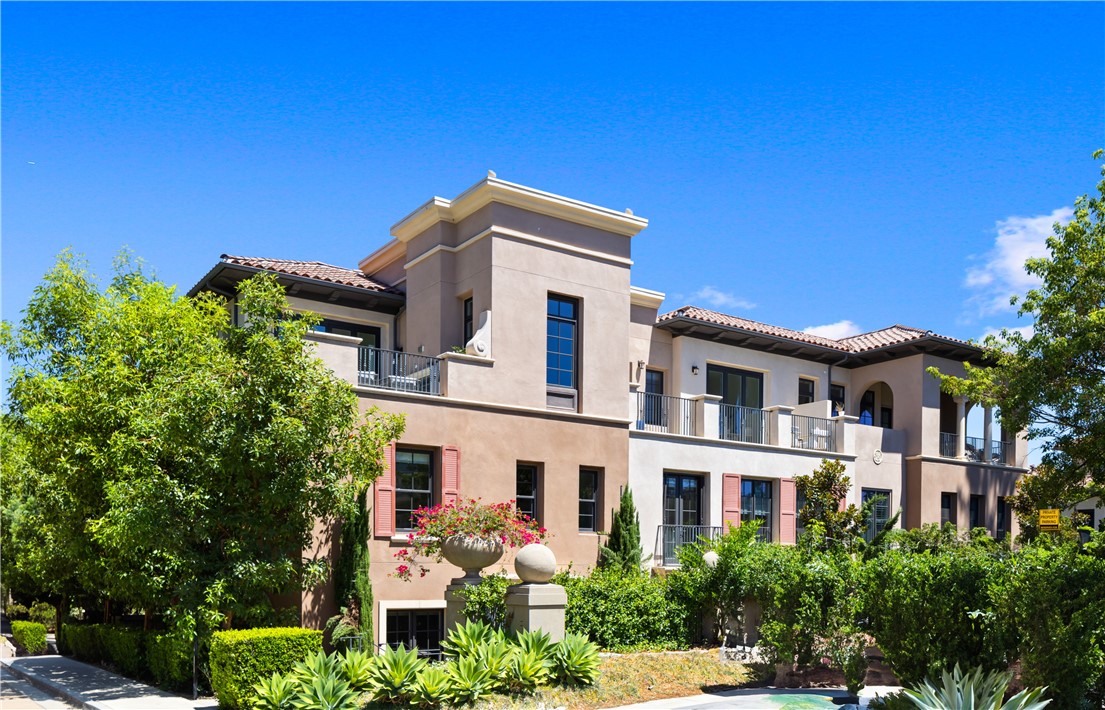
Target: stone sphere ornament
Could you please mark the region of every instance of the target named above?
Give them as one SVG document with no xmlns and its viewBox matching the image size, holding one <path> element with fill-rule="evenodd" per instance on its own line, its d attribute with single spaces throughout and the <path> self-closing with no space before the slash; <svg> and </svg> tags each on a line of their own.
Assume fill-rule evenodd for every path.
<svg viewBox="0 0 1105 710">
<path fill-rule="evenodd" d="M 556 571 L 556 560 L 554 554 L 546 545 L 536 543 L 523 546 L 518 552 L 515 558 L 515 570 L 519 578 L 526 583 L 547 583 L 554 575 Z"/>
</svg>

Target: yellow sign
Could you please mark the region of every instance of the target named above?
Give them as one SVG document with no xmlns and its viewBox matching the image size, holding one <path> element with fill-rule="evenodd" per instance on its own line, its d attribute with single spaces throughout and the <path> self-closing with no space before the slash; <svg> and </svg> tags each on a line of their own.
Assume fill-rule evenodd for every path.
<svg viewBox="0 0 1105 710">
<path fill-rule="evenodd" d="M 1060 522 L 1060 510 L 1056 509 L 1039 509 L 1039 526 L 1042 531 L 1058 530 Z"/>
</svg>

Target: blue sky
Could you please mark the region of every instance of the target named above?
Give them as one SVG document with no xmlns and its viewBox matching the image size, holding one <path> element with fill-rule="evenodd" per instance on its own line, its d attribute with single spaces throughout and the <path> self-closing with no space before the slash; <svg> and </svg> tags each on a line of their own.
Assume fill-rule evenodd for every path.
<svg viewBox="0 0 1105 710">
<path fill-rule="evenodd" d="M 319 260 L 351 266 L 388 238 L 389 226 L 434 194 L 451 198 L 493 169 L 502 178 L 647 217 L 651 225 L 634 241 L 634 284 L 667 292 L 666 309 L 690 303 L 797 329 L 831 325 L 830 335 L 903 323 L 966 339 L 1017 321 L 1002 305 L 1010 292 L 1029 286 L 1018 267 L 1099 176 L 1091 152 L 1105 143 L 1105 6 L 1101 3 L 585 4 L 3 3 L 2 20 L 3 318 L 15 319 L 59 250 L 72 245 L 106 276 L 112 256 L 125 244 L 184 291 L 224 253 Z"/>
</svg>

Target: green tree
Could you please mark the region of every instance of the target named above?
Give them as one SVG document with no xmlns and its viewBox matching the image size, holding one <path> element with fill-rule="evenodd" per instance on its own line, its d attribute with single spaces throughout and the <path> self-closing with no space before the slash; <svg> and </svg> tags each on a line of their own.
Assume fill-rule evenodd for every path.
<svg viewBox="0 0 1105 710">
<path fill-rule="evenodd" d="M 271 276 L 243 282 L 237 302 L 246 326 L 231 325 L 226 301 L 211 294 L 181 299 L 174 289 L 144 275 L 140 266 L 125 256 L 117 260 L 114 279 L 102 292 L 79 258 L 64 252 L 33 296 L 17 329 L 4 324 L 3 347 L 13 364 L 9 389 L 9 422 L 26 447 L 19 489 L 34 492 L 33 505 L 24 508 L 23 529 L 35 530 L 35 544 L 18 548 L 17 571 L 48 582 L 59 595 L 97 591 L 139 608 L 162 610 L 182 624 L 264 623 L 275 619 L 271 595 L 318 583 L 327 569 L 325 559 L 302 559 L 316 521 L 348 515 L 356 495 L 380 474 L 382 445 L 401 434 L 402 419 L 374 412 L 362 417 L 350 386 L 336 378 L 305 346 L 302 337 L 316 320 L 291 313 L 281 288 Z"/>
<path fill-rule="evenodd" d="M 1030 335 L 1007 329 L 984 340 L 988 361 L 982 366 L 966 365 L 966 378 L 944 375 L 933 367 L 928 371 L 941 379 L 943 391 L 999 407 L 1003 431 L 1027 431 L 1028 439 L 1042 442 L 1044 465 L 1039 473 L 1050 480 L 1040 488 L 1066 491 L 1056 499 L 1059 503 L 1105 494 L 1105 388 L 1105 179 L 1097 184 L 1097 196 L 1083 195 L 1076 200 L 1073 219 L 1067 225 L 1055 224 L 1054 235 L 1047 238 L 1048 257 L 1027 260 L 1025 270 L 1040 280 L 1040 286 L 1010 302 L 1019 305 L 1018 315 L 1034 319 Z M 1093 158 L 1100 159 L 1103 151 L 1096 151 Z"/>
<path fill-rule="evenodd" d="M 620 570 L 625 573 L 637 574 L 641 573 L 641 565 L 643 554 L 640 537 L 639 517 L 634 504 L 631 489 L 627 486 L 621 494 L 618 511 L 612 516 L 611 532 L 606 543 L 600 550 L 599 567 Z"/>
</svg>

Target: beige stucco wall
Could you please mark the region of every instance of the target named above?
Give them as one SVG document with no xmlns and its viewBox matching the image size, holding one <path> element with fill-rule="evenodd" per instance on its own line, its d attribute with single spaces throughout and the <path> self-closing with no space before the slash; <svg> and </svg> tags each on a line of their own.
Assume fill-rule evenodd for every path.
<svg viewBox="0 0 1105 710">
<path fill-rule="evenodd" d="M 941 523 L 941 493 L 948 492 L 957 494 L 957 525 L 960 530 L 966 530 L 969 523 L 969 503 L 971 495 L 982 495 L 986 496 L 985 509 L 985 525 L 993 534 L 997 525 L 997 498 L 1014 494 L 1016 483 L 1022 470 L 981 464 L 913 457 L 906 461 L 907 488 L 906 527 L 916 527 L 930 523 Z"/>
<path fill-rule="evenodd" d="M 906 488 L 905 463 L 903 453 L 905 446 L 906 432 L 898 429 L 885 429 L 877 426 L 855 425 L 855 447 L 856 455 L 852 494 L 848 497 L 850 502 L 861 505 L 861 492 L 863 488 L 886 490 L 890 491 L 890 506 L 891 514 L 905 505 L 903 498 Z M 881 452 L 881 463 L 875 463 L 875 450 Z"/>
</svg>

